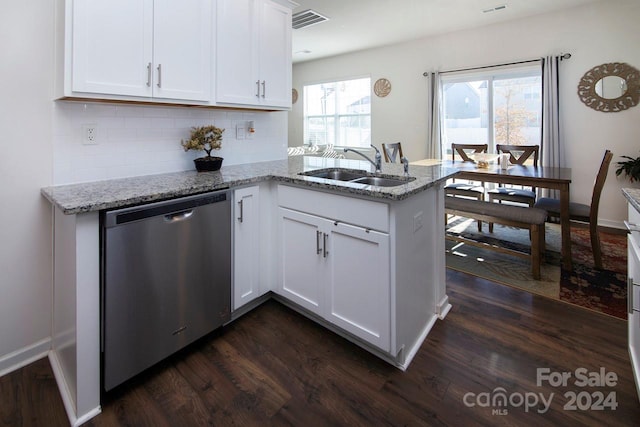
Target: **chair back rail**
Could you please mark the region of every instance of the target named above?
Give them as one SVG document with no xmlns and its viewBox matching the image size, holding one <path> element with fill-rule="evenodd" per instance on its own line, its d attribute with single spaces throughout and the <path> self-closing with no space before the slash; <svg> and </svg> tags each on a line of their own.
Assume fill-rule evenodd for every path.
<svg viewBox="0 0 640 427">
<path fill-rule="evenodd" d="M 463 144 L 451 143 L 452 153 L 452 161 L 455 162 L 456 160 L 456 153 L 459 155 L 463 162 L 476 162 L 471 158 L 469 156 L 469 154 L 483 153 L 487 153 L 488 149 L 488 144 Z"/>
<path fill-rule="evenodd" d="M 395 163 L 398 157 L 398 153 L 400 158 L 404 157 L 403 154 L 401 145 L 400 141 L 395 143 L 382 144 L 384 158 L 386 163 Z"/>
<path fill-rule="evenodd" d="M 496 144 L 496 149 L 497 153 L 505 153 L 509 154 L 509 161 L 513 164 L 522 165 L 533 156 L 533 166 L 538 167 L 539 151 L 539 145 L 518 145 Z"/>
</svg>

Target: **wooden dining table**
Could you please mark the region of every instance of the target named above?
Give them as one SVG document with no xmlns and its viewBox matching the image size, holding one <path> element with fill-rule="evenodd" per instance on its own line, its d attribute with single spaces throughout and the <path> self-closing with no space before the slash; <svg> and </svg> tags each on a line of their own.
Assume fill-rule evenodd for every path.
<svg viewBox="0 0 640 427">
<path fill-rule="evenodd" d="M 569 209 L 571 174 L 571 169 L 545 166 L 521 165 L 509 165 L 507 169 L 503 169 L 497 164 L 491 163 L 485 168 L 478 167 L 476 163 L 446 160 L 426 159 L 411 162 L 412 165 L 425 166 L 439 166 L 457 170 L 456 178 L 477 181 L 519 185 L 531 187 L 559 190 L 561 237 L 561 254 L 562 266 L 570 271 L 572 267 L 571 252 L 570 222 Z"/>
</svg>

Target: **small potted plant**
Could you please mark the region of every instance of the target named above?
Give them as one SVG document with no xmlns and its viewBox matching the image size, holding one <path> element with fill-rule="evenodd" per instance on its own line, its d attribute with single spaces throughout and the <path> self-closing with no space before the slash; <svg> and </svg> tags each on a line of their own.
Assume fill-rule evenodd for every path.
<svg viewBox="0 0 640 427">
<path fill-rule="evenodd" d="M 214 126 L 204 126 L 200 127 L 192 127 L 189 140 L 181 140 L 181 144 L 185 151 L 193 150 L 206 151 L 206 156 L 194 159 L 195 166 L 198 171 L 216 171 L 220 169 L 224 158 L 220 157 L 211 156 L 211 151 L 221 149 L 222 135 L 225 129 L 221 129 Z"/>
<path fill-rule="evenodd" d="M 615 172 L 617 177 L 624 173 L 628 177 L 630 182 L 640 181 L 640 157 L 634 158 L 628 156 L 621 156 L 621 158 L 628 160 L 617 162 L 618 167 Z"/>
</svg>

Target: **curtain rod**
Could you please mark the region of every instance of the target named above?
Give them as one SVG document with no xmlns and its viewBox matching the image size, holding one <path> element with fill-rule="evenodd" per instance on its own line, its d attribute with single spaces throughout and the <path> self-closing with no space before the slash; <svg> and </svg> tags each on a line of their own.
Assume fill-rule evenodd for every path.
<svg viewBox="0 0 640 427">
<path fill-rule="evenodd" d="M 523 64 L 537 62 L 541 61 L 544 58 L 537 58 L 539 59 L 534 59 L 515 62 L 485 66 L 465 68 L 463 69 L 448 70 L 440 72 L 440 74 L 468 71 L 478 70 L 497 67 Z M 568 59 L 572 57 L 570 53 L 566 53 L 559 56 L 560 60 Z M 429 74 L 429 72 L 424 72 L 423 76 L 427 77 Z"/>
</svg>

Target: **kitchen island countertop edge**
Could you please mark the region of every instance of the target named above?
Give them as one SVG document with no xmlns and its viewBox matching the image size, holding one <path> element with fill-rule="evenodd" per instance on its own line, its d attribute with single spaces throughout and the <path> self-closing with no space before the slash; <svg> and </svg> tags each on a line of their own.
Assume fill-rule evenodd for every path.
<svg viewBox="0 0 640 427">
<path fill-rule="evenodd" d="M 286 159 L 226 166 L 215 172 L 183 171 L 83 183 L 51 186 L 41 189 L 43 196 L 67 215 L 118 208 L 148 203 L 229 188 L 242 186 L 269 180 L 279 181 L 342 194 L 348 194 L 381 200 L 402 200 L 445 181 L 456 173 L 454 169 L 438 166 L 411 166 L 409 174 L 416 179 L 395 187 L 380 187 L 305 176 L 298 174 L 316 169 L 333 168 L 343 168 L 363 170 L 372 173 L 372 166 L 367 161 L 301 156 L 297 156 Z M 382 169 L 382 175 L 403 175 L 402 165 L 385 163 Z"/>
</svg>

